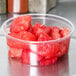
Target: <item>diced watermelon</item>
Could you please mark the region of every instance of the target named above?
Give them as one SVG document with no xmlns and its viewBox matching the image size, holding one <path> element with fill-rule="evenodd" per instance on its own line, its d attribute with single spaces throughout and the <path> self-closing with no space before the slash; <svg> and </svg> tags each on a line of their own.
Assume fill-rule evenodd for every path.
<svg viewBox="0 0 76 76">
<path fill-rule="evenodd" d="M 21 31 L 25 31 L 29 30 L 29 29 L 31 26 L 31 16 L 29 15 L 25 15 L 27 16 L 23 16 L 15 18 L 12 23 L 10 28 L 10 32 L 19 33 Z"/>
<path fill-rule="evenodd" d="M 32 33 L 33 33 L 37 36 L 38 36 L 42 33 L 44 33 L 49 34 L 51 29 L 49 26 L 46 26 L 42 24 L 38 23 L 36 23 L 33 28 Z"/>
<path fill-rule="evenodd" d="M 22 53 L 23 49 L 14 48 L 10 48 L 8 53 L 9 57 L 14 58 L 21 58 Z"/>
<path fill-rule="evenodd" d="M 9 47 L 16 48 L 23 48 L 24 46 L 23 42 L 22 44 L 19 40 L 16 40 L 19 39 L 21 39 L 20 35 L 17 33 L 18 34 L 14 33 L 9 33 L 8 35 L 12 37 L 14 37 L 14 38 L 11 38 L 7 36 L 7 44 Z M 16 38 L 17 38 L 17 39 L 13 39 Z"/>
<path fill-rule="evenodd" d="M 60 49 L 59 46 L 60 48 L 59 44 L 46 44 L 44 45 L 38 46 L 37 53 L 38 54 L 46 58 L 46 59 L 54 57 Z"/>
<path fill-rule="evenodd" d="M 44 33 L 40 33 L 38 37 L 38 41 L 46 41 L 51 40 L 51 38 L 48 34 Z"/>
<path fill-rule="evenodd" d="M 61 37 L 62 36 L 58 33 L 56 33 L 52 32 L 50 36 L 51 36 L 52 40 L 60 39 Z"/>
<path fill-rule="evenodd" d="M 16 39 L 15 39 L 7 37 L 7 43 L 9 47 L 20 48 L 22 48 L 26 45 L 24 43 L 19 40 L 16 40 L 19 39 L 29 41 L 36 41 L 36 38 L 31 32 L 23 31 L 19 33 L 9 33 L 8 35 L 13 37 L 16 38 L 18 39 Z"/>
<path fill-rule="evenodd" d="M 62 37 L 67 36 L 70 32 L 66 27 L 62 27 L 62 31 L 61 29 L 60 33 Z"/>
<path fill-rule="evenodd" d="M 61 38 L 61 36 L 59 32 L 60 32 L 60 29 L 58 27 L 54 26 L 50 28 L 52 29 L 51 30 L 50 35 L 53 40 L 55 40 Z"/>
<path fill-rule="evenodd" d="M 21 33 L 20 31 L 20 36 L 22 40 L 31 41 L 36 41 L 36 36 L 35 38 L 34 34 L 30 33 L 32 32 L 23 31 Z"/>
<path fill-rule="evenodd" d="M 30 56 L 29 51 L 26 50 L 22 52 L 21 63 L 26 64 L 30 64 Z"/>
</svg>

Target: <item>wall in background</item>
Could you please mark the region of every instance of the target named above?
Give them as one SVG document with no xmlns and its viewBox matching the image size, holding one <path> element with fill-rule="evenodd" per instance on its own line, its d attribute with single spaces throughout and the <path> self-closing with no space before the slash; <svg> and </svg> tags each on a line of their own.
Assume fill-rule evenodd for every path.
<svg viewBox="0 0 76 76">
<path fill-rule="evenodd" d="M 58 0 L 58 2 L 63 2 L 72 1 L 76 1 L 76 0 Z"/>
</svg>

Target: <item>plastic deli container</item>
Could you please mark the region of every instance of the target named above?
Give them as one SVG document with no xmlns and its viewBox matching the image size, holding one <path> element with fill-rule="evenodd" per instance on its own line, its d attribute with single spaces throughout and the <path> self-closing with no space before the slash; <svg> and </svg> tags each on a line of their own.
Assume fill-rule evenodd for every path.
<svg viewBox="0 0 76 76">
<path fill-rule="evenodd" d="M 14 17 L 15 18 L 11 18 L 4 22 L 3 27 L 5 34 L 7 42 L 7 44 L 9 40 L 11 43 L 12 46 L 13 44 L 13 47 L 18 49 L 25 50 L 25 54 L 24 55 L 25 59 L 25 63 L 23 64 L 34 65 L 50 65 L 55 63 L 59 58 L 68 53 L 69 46 L 72 33 L 74 29 L 74 27 L 72 23 L 68 20 L 62 17 L 54 15 L 48 14 L 28 14 L 32 16 L 32 25 L 36 23 L 37 22 L 38 22 L 45 25 L 50 26 L 56 26 L 60 27 L 60 28 L 64 26 L 65 27 L 71 32 L 66 36 L 62 38 L 56 40 L 42 41 L 37 41 L 39 42 L 35 41 L 28 41 L 22 40 L 12 37 L 8 35 L 9 31 L 9 29 L 13 20 L 16 18 Z M 60 51 L 56 52 L 58 48 L 60 49 L 58 50 Z M 19 58 L 19 59 L 21 63 L 21 58 Z M 11 48 L 8 46 L 9 47 L 8 50 Z M 50 50 L 49 52 L 47 51 Z M 48 52 L 47 54 L 45 53 Z M 50 55 L 50 60 L 49 58 Z"/>
</svg>

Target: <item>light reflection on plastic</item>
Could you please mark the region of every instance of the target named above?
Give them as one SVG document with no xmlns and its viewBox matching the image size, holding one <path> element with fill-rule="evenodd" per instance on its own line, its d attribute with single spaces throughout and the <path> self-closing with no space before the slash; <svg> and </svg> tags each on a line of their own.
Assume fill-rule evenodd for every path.
<svg viewBox="0 0 76 76">
<path fill-rule="evenodd" d="M 34 52 L 38 51 L 37 50 L 37 46 L 32 44 L 31 43 L 30 48 L 32 51 L 30 54 L 30 64 L 33 65 L 37 65 L 37 56 Z"/>
</svg>

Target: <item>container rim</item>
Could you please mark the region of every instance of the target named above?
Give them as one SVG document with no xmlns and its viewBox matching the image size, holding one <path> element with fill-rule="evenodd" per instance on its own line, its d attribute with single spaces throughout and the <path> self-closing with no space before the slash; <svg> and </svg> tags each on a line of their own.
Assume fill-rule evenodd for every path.
<svg viewBox="0 0 76 76">
<path fill-rule="evenodd" d="M 4 35 L 9 37 L 10 38 L 23 42 L 30 43 L 42 43 L 55 42 L 61 41 L 69 37 L 69 35 L 70 37 L 73 32 L 75 28 L 74 27 L 73 23 L 67 19 L 63 17 L 51 14 L 34 14 L 35 13 L 31 14 L 18 15 L 15 17 L 13 17 L 5 21 L 2 25 L 3 31 L 4 31 Z M 7 34 L 9 33 L 5 32 L 4 27 L 5 29 L 5 24 L 11 20 L 17 17 L 21 16 L 25 16 L 26 15 L 31 15 L 32 17 L 32 15 L 36 16 L 37 15 L 38 18 L 38 15 L 41 16 L 46 16 L 44 17 L 49 16 L 61 19 L 69 23 L 70 24 L 71 24 L 72 29 L 70 33 L 66 36 L 62 38 L 54 40 L 42 41 L 27 41 L 15 38 Z"/>
</svg>

